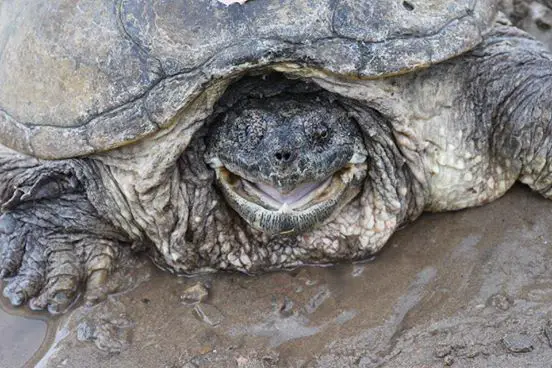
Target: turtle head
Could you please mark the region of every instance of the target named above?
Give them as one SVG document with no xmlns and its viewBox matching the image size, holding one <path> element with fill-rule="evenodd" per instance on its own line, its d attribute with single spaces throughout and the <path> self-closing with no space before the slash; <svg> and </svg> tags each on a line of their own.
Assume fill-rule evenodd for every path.
<svg viewBox="0 0 552 368">
<path fill-rule="evenodd" d="M 266 99 L 248 99 L 235 105 L 214 123 L 208 135 L 206 161 L 216 171 L 217 183 L 230 206 L 253 227 L 270 234 L 288 234 L 306 231 L 325 221 L 358 194 L 366 174 L 366 152 L 358 126 L 339 103 L 330 99 L 311 95 L 274 96 Z"/>
</svg>

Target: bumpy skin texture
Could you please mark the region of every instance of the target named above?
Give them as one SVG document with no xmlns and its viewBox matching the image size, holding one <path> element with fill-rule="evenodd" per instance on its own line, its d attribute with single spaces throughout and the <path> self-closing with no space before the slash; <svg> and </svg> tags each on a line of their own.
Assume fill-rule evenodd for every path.
<svg viewBox="0 0 552 368">
<path fill-rule="evenodd" d="M 42 162 L 1 149 L 0 154 L 0 169 L 4 174 L 0 182 L 0 194 L 2 214 L 0 218 L 0 278 L 12 276 L 3 292 L 13 305 L 20 305 L 29 300 L 32 309 L 49 309 L 53 314 L 65 310 L 78 294 L 84 282 L 88 291 L 87 300 L 92 302 L 104 297 L 103 285 L 118 256 L 117 245 L 126 239 L 118 229 L 104 220 L 86 197 L 86 190 L 81 186 L 79 177 L 95 175 L 87 172 L 84 163 L 77 161 L 61 163 Z"/>
<path fill-rule="evenodd" d="M 216 171 L 217 181 L 228 203 L 251 226 L 270 235 L 298 233 L 322 223 L 359 193 L 366 174 L 366 152 L 360 132 L 355 121 L 350 117 L 345 108 L 327 96 L 312 93 L 308 94 L 281 95 L 274 97 L 247 100 L 240 102 L 223 116 L 217 117 L 213 128 L 208 131 L 206 160 Z"/>
<path fill-rule="evenodd" d="M 174 124 L 133 144 L 85 157 L 55 161 L 43 161 L 0 147 L 0 202 L 3 208 L 0 223 L 0 266 L 3 278 L 8 276 L 4 292 L 15 305 L 29 300 L 37 308 L 49 307 L 54 313 L 69 305 L 81 286 L 91 295 L 101 295 L 101 282 L 115 264 L 119 247 L 131 244 L 148 251 L 159 266 L 177 273 L 190 273 L 223 269 L 252 273 L 313 263 L 327 263 L 365 258 L 381 249 L 391 234 L 400 226 L 413 220 L 425 210 L 440 211 L 479 205 L 499 197 L 518 179 L 548 197 L 552 196 L 552 176 L 550 170 L 552 106 L 552 58 L 542 45 L 512 27 L 497 25 L 481 44 L 468 53 L 425 69 L 398 76 L 370 80 L 329 73 L 310 67 L 299 69 L 292 65 L 278 65 L 279 70 L 304 79 L 329 92 L 354 121 L 368 158 L 366 175 L 360 193 L 318 227 L 292 235 L 274 235 L 254 229 L 234 211 L 216 188 L 215 172 L 206 163 L 209 128 L 214 117 L 232 110 L 239 102 L 262 96 L 284 100 L 295 87 L 267 88 L 267 80 L 259 76 L 251 88 L 232 89 L 216 103 L 231 80 L 222 79 L 214 82 L 185 109 L 175 116 Z"/>
</svg>

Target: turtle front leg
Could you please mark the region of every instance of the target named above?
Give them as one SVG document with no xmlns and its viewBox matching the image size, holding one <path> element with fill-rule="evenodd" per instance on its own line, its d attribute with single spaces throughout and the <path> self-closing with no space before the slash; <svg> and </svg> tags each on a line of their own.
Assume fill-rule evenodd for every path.
<svg viewBox="0 0 552 368">
<path fill-rule="evenodd" d="M 75 173 L 79 169 L 66 162 L 41 162 L 35 159 L 0 151 L 0 278 L 6 281 L 3 293 L 13 305 L 21 305 L 28 302 L 32 309 L 47 309 L 52 313 L 62 312 L 75 300 L 82 288 L 86 289 L 86 299 L 93 302 L 104 295 L 103 287 L 106 278 L 117 260 L 119 244 L 126 241 L 121 232 L 105 221 L 87 199 L 86 194 Z"/>
<path fill-rule="evenodd" d="M 465 60 L 469 63 L 470 72 L 464 74 L 468 76 L 466 88 L 475 99 L 472 109 L 479 115 L 479 121 L 475 129 L 485 129 L 490 151 L 489 156 L 493 162 L 491 166 L 495 172 L 507 173 L 546 197 L 552 199 L 552 54 L 539 42 L 532 39 L 525 33 L 512 27 L 497 27 L 497 30 L 479 48 L 468 54 Z"/>
</svg>

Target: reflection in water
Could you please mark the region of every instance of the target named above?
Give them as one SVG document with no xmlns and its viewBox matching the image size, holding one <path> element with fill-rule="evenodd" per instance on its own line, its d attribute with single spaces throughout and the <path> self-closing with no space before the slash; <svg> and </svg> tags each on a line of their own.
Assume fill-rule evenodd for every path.
<svg viewBox="0 0 552 368">
<path fill-rule="evenodd" d="M 43 320 L 16 315 L 7 313 L 8 309 L 12 313 L 12 310 L 4 305 L 0 301 L 0 368 L 14 368 L 21 367 L 31 360 L 39 350 L 46 337 L 47 331 L 47 323 Z"/>
</svg>

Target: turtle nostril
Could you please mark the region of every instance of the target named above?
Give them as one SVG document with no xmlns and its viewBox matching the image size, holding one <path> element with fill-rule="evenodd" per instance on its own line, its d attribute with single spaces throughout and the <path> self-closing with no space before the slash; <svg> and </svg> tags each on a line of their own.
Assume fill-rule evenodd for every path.
<svg viewBox="0 0 552 368">
<path fill-rule="evenodd" d="M 293 156 L 291 152 L 287 151 L 278 151 L 280 152 L 276 152 L 274 156 L 278 162 L 282 163 L 286 163 L 292 160 L 293 158 Z"/>
</svg>

